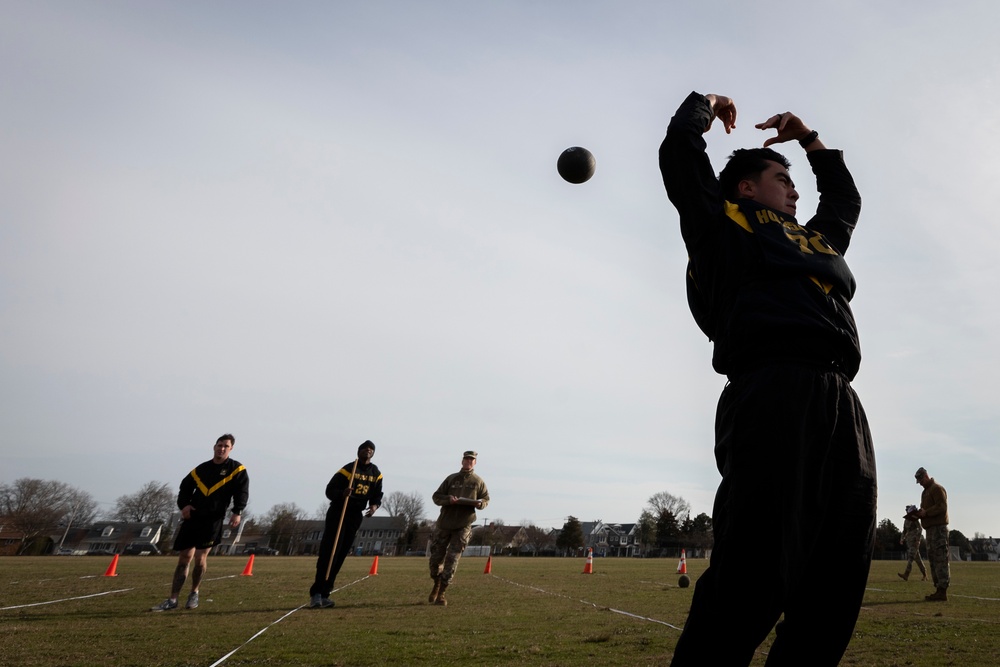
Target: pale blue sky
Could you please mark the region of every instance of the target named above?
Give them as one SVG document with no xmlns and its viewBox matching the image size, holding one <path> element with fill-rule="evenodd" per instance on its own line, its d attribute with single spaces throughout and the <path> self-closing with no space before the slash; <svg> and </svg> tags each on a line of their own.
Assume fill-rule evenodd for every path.
<svg viewBox="0 0 1000 667">
<path fill-rule="evenodd" d="M 732 149 L 764 140 L 751 126 L 774 113 L 792 109 L 845 154 L 865 201 L 848 259 L 860 284 L 854 304 L 865 357 L 856 383 L 875 435 L 880 477 L 880 516 L 900 525 L 903 507 L 920 499 L 911 473 L 922 464 L 950 491 L 952 528 L 998 536 L 998 332 L 994 263 L 1000 252 L 992 184 L 1000 172 L 1000 52 L 993 34 L 1000 6 L 985 2 L 820 2 L 803 9 L 785 3 L 403 2 L 3 2 L 0 6 L 0 218 L 0 482 L 28 476 L 63 480 L 91 492 L 105 508 L 153 478 L 175 485 L 226 430 L 238 437 L 234 454 L 252 473 L 251 513 L 288 501 L 315 512 L 328 479 L 364 439 L 374 440 L 388 490 L 429 494 L 473 447 L 494 500 L 484 517 L 558 527 L 570 513 L 583 520 L 634 521 L 650 495 L 666 489 L 708 514 L 719 478 L 712 456 L 713 408 L 725 380 L 710 369 L 711 348 L 687 312 L 683 278 L 686 254 L 657 170 L 656 152 L 669 116 L 691 89 L 731 95 L 741 111 L 736 132 L 707 137 L 717 169 Z M 599 166 L 590 183 L 569 186 L 554 171 L 559 152 L 576 144 L 593 150 Z M 807 211 L 816 199 L 800 148 L 785 146 Z"/>
</svg>

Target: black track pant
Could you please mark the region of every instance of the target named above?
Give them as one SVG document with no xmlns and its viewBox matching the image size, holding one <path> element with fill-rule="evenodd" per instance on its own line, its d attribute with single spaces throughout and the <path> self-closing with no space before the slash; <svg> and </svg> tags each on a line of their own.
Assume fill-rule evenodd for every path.
<svg viewBox="0 0 1000 667">
<path fill-rule="evenodd" d="M 708 570 L 697 581 L 688 618 L 675 650 L 672 665 L 746 665 L 783 613 L 765 665 L 837 665 L 850 641 L 864 595 L 874 539 L 877 489 L 873 446 L 867 420 L 859 400 L 844 375 L 791 364 L 775 364 L 731 378 L 720 399 L 716 420 L 716 461 L 723 478 L 713 508 L 714 545 Z M 829 567 L 829 553 L 836 553 L 837 565 Z"/>
<path fill-rule="evenodd" d="M 335 580 L 349 552 L 355 536 L 363 520 L 363 512 L 358 509 L 352 509 L 349 504 L 346 511 L 330 573 L 329 579 L 325 578 L 341 512 L 342 503 L 331 503 L 326 516 L 323 537 L 321 541 L 317 562 L 315 580 L 310 589 L 310 596 L 318 594 L 328 598 L 334 587 Z"/>
</svg>

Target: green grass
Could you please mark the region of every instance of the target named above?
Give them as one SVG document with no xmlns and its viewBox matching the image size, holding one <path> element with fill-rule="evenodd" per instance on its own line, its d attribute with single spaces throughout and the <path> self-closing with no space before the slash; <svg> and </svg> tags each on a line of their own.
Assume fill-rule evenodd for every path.
<svg viewBox="0 0 1000 667">
<path fill-rule="evenodd" d="M 175 561 L 173 557 L 122 557 L 115 577 L 102 577 L 110 557 L 0 558 L 0 608 L 62 599 L 57 603 L 0 610 L 0 665 L 210 665 L 237 649 L 222 665 L 324 665 L 357 667 L 381 665 L 573 665 L 588 664 L 667 665 L 680 631 L 694 590 L 677 588 L 676 560 L 596 559 L 593 575 L 583 575 L 583 559 L 493 558 L 492 576 L 483 575 L 484 558 L 465 558 L 448 593 L 449 607 L 427 605 L 430 584 L 424 558 L 380 558 L 378 576 L 367 577 L 372 558 L 349 558 L 339 578 L 335 609 L 301 609 L 277 621 L 306 602 L 315 562 L 309 558 L 262 557 L 255 560 L 253 577 L 240 577 L 247 560 L 242 557 L 211 557 L 198 610 L 152 613 L 147 610 L 165 598 Z M 897 579 L 900 563 L 876 561 L 854 638 L 842 665 L 877 666 L 997 665 L 1000 658 L 1000 563 L 953 563 L 949 603 L 925 603 L 930 584 Z M 706 561 L 687 561 L 693 581 L 706 568 Z M 819 605 L 824 594 L 822 569 L 817 570 L 814 582 Z M 769 641 L 762 646 L 753 664 L 763 666 Z M 767 576 L 748 562 L 747 576 Z M 100 596 L 73 600 L 67 599 L 108 592 Z"/>
</svg>

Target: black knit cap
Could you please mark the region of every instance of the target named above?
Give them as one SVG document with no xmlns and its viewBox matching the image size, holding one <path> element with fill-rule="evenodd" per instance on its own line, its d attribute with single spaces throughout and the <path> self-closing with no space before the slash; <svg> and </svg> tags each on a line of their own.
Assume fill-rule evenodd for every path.
<svg viewBox="0 0 1000 667">
<path fill-rule="evenodd" d="M 376 448 L 374 443 L 369 440 L 367 440 L 360 445 L 359 444 L 358 450 L 369 447 L 373 450 Z"/>
</svg>

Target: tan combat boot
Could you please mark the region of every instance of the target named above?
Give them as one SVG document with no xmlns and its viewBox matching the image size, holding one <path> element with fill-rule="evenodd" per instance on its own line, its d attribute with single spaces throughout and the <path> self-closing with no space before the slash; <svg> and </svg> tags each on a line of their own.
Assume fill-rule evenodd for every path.
<svg viewBox="0 0 1000 667">
<path fill-rule="evenodd" d="M 428 602 L 432 604 L 436 603 L 438 596 L 440 591 L 441 585 L 439 577 L 433 577 L 434 585 L 430 594 L 428 598 Z"/>
<path fill-rule="evenodd" d="M 449 584 L 441 582 L 439 586 L 437 597 L 435 603 L 437 605 L 443 606 L 447 606 L 447 601 L 445 597 L 445 592 Z"/>
<path fill-rule="evenodd" d="M 929 595 L 925 597 L 925 601 L 947 601 L 947 589 L 938 587 L 934 594 Z"/>
<path fill-rule="evenodd" d="M 897 573 L 900 578 L 905 581 L 909 581 L 908 580 L 909 573 Z"/>
</svg>

